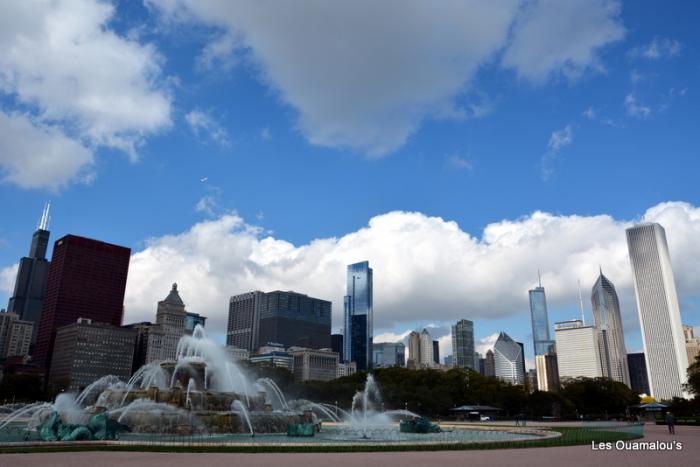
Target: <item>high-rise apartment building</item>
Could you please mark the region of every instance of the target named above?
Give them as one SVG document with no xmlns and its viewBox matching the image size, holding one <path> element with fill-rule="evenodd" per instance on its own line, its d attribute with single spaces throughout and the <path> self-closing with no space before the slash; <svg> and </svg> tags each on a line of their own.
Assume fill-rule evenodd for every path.
<svg viewBox="0 0 700 467">
<path fill-rule="evenodd" d="M 331 302 L 290 291 L 275 291 L 267 293 L 256 291 L 230 297 L 227 337 L 227 345 L 254 351 L 259 347 L 271 343 L 281 344 L 284 348 L 295 346 L 316 349 L 331 347 L 331 317 L 332 307 Z"/>
<path fill-rule="evenodd" d="M 633 273 L 636 299 L 646 359 L 650 395 L 659 400 L 665 400 L 686 395 L 683 387 L 687 378 L 688 362 L 676 289 L 665 231 L 662 226 L 656 223 L 644 223 L 626 230 L 629 254 Z"/>
<path fill-rule="evenodd" d="M 599 276 L 593 287 L 591 296 L 593 317 L 596 330 L 603 376 L 623 383 L 629 387 L 630 385 L 622 322 L 618 297 L 614 286 L 610 280 L 604 276 L 601 269 Z"/>
<path fill-rule="evenodd" d="M 364 261 L 347 266 L 346 296 L 344 298 L 344 355 L 345 361 L 355 361 L 359 370 L 366 370 L 371 368 L 373 329 L 373 271 L 368 262 Z"/>
<path fill-rule="evenodd" d="M 494 345 L 493 352 L 495 368 L 495 376 L 500 379 L 515 385 L 519 385 L 524 384 L 525 377 L 524 366 L 524 357 L 521 345 L 515 341 L 504 332 L 500 332 L 497 340 Z"/>
<path fill-rule="evenodd" d="M 551 340 L 545 291 L 540 282 L 539 286 L 528 291 L 530 304 L 533 340 L 535 355 L 540 355 L 551 354 L 555 342 Z"/>
<path fill-rule="evenodd" d="M 29 355 L 31 341 L 33 333 L 33 322 L 20 319 L 10 321 L 5 338 L 4 348 L 0 348 L 0 356 L 8 357 L 25 356 Z"/>
<path fill-rule="evenodd" d="M 49 385 L 58 390 L 63 389 L 75 391 L 79 391 L 103 376 L 114 375 L 127 382 L 131 374 L 134 348 L 136 333 L 133 329 L 124 328 L 102 323 L 95 323 L 88 319 L 80 319 L 75 322 L 59 328 L 56 333 L 54 354 L 51 363 L 49 375 Z"/>
<path fill-rule="evenodd" d="M 453 366 L 461 368 L 466 368 L 477 369 L 474 365 L 474 355 L 475 351 L 474 338 L 474 326 L 471 320 L 462 319 L 452 326 L 451 332 L 453 356 Z"/>
<path fill-rule="evenodd" d="M 20 259 L 15 286 L 8 307 L 8 312 L 17 314 L 20 320 L 33 322 L 31 348 L 35 344 L 42 311 L 44 297 L 46 289 L 50 263 L 46 259 L 49 238 L 50 234 L 48 230 L 49 218 L 49 205 L 47 204 L 44 209 L 41 219 L 33 235 L 28 256 Z"/>
<path fill-rule="evenodd" d="M 57 240 L 54 245 L 36 344 L 35 358 L 40 365 L 49 369 L 57 328 L 76 322 L 79 318 L 90 319 L 97 322 L 120 326 L 122 322 L 124 297 L 131 250 L 128 248 L 74 235 L 67 235 Z"/>
<path fill-rule="evenodd" d="M 592 326 L 585 326 L 581 320 L 568 321 L 555 323 L 554 331 L 556 344 L 558 372 L 560 380 L 572 379 L 579 377 L 597 378 L 603 376 L 596 328 Z"/>
</svg>

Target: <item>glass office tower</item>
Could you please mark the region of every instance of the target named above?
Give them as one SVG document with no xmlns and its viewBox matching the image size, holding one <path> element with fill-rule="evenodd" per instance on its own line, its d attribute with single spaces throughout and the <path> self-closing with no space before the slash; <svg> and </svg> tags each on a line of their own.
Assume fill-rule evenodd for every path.
<svg viewBox="0 0 700 467">
<path fill-rule="evenodd" d="M 344 300 L 344 358 L 346 362 L 355 362 L 358 370 L 366 370 L 371 368 L 372 360 L 373 314 L 373 270 L 369 266 L 368 261 L 347 265 L 347 291 Z"/>
<path fill-rule="evenodd" d="M 460 368 L 470 368 L 478 371 L 478 367 L 474 367 L 474 355 L 475 351 L 474 338 L 474 326 L 472 321 L 463 319 L 452 326 L 451 336 L 452 338 L 453 362 L 453 366 Z"/>
<path fill-rule="evenodd" d="M 544 355 L 554 353 L 554 342 L 550 337 L 547 307 L 546 300 L 545 291 L 540 282 L 539 286 L 529 291 L 529 296 L 531 313 L 533 338 L 535 355 Z"/>
</svg>

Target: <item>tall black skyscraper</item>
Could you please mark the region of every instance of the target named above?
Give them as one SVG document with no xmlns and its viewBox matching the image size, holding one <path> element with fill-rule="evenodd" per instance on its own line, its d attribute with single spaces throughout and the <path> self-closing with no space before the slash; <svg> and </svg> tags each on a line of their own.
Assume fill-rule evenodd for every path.
<svg viewBox="0 0 700 467">
<path fill-rule="evenodd" d="M 49 219 L 49 203 L 44 208 L 41 219 L 33 235 L 28 257 L 23 257 L 20 261 L 14 291 L 9 301 L 8 312 L 15 312 L 21 320 L 33 322 L 32 344 L 30 350 L 33 354 L 33 348 L 35 343 L 40 320 L 47 281 L 50 262 L 46 260 L 46 255 L 50 233 L 48 229 Z"/>
</svg>

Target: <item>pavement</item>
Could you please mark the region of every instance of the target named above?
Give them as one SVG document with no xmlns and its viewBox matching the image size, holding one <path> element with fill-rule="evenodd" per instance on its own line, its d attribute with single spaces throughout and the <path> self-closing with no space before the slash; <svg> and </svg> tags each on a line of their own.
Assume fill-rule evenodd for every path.
<svg viewBox="0 0 700 467">
<path fill-rule="evenodd" d="M 26 454 L 0 454 L 0 466 L 17 467 L 44 465 L 52 467 L 82 467 L 105 466 L 134 467 L 191 467 L 200 465 L 208 467 L 240 466 L 247 467 L 356 467 L 416 467 L 437 466 L 441 467 L 475 465 L 522 467 L 548 467 L 552 465 L 581 466 L 609 466 L 622 467 L 665 466 L 672 467 L 697 466 L 700 458 L 700 427 L 676 426 L 676 435 L 668 435 L 668 427 L 646 424 L 644 438 L 626 443 L 659 442 L 666 446 L 680 443 L 682 449 L 657 451 L 647 450 L 638 451 L 630 450 L 595 450 L 589 445 L 561 447 L 463 451 L 348 453 L 308 453 L 259 454 L 111 452 L 38 453 Z"/>
</svg>

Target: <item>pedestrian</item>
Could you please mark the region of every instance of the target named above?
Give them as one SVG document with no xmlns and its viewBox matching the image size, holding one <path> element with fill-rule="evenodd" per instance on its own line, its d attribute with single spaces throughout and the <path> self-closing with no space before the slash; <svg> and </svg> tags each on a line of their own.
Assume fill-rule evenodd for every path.
<svg viewBox="0 0 700 467">
<path fill-rule="evenodd" d="M 665 419 L 668 426 L 669 434 L 674 434 L 675 436 L 675 418 L 673 414 L 670 411 L 666 413 Z"/>
</svg>

